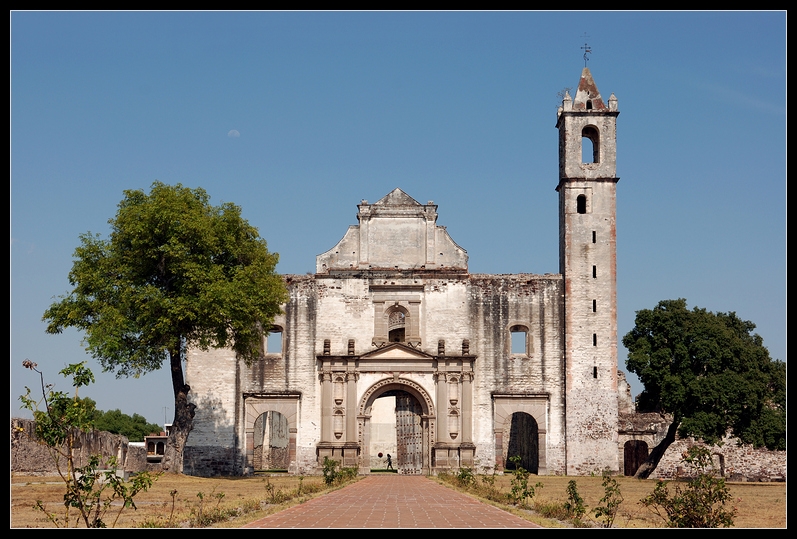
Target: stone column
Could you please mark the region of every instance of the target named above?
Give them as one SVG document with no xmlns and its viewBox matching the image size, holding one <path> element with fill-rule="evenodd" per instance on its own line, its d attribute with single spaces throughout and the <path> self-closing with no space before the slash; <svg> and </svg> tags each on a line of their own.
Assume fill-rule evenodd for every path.
<svg viewBox="0 0 797 539">
<path fill-rule="evenodd" d="M 436 438 L 435 442 L 440 442 L 444 443 L 448 441 L 448 429 L 447 414 L 448 406 L 447 383 L 446 373 L 439 371 L 435 373 L 436 385 L 436 405 L 437 421 Z"/>
<path fill-rule="evenodd" d="M 371 343 L 379 347 L 383 346 L 388 340 L 388 334 L 387 321 L 385 315 L 385 301 L 373 301 L 374 313 L 374 336 Z"/>
<path fill-rule="evenodd" d="M 347 385 L 346 398 L 346 434 L 345 438 L 346 442 L 358 442 L 357 427 L 357 387 L 356 383 L 358 378 L 358 373 L 354 372 L 348 372 L 346 376 Z"/>
<path fill-rule="evenodd" d="M 436 262 L 437 247 L 436 244 L 436 225 L 437 213 L 432 201 L 429 201 L 427 205 L 424 209 L 425 226 L 426 230 L 425 263 L 428 267 L 434 266 Z"/>
<path fill-rule="evenodd" d="M 359 220 L 359 239 L 358 266 L 363 266 L 367 264 L 369 260 L 369 224 L 371 213 L 371 208 L 364 199 L 359 207 L 358 222 Z"/>
<path fill-rule="evenodd" d="M 462 380 L 462 393 L 461 414 L 462 426 L 461 424 L 462 435 L 461 442 L 468 443 L 472 442 L 472 389 L 473 371 L 463 373 Z"/>
<path fill-rule="evenodd" d="M 332 375 L 331 371 L 325 370 L 321 372 L 321 382 L 322 386 L 321 391 L 321 442 L 330 442 L 334 440 L 333 433 L 332 417 L 333 407 L 333 390 Z"/>
<path fill-rule="evenodd" d="M 406 336 L 405 337 L 406 342 L 412 346 L 419 348 L 421 344 L 420 335 L 420 300 L 411 300 L 406 304 L 408 305 L 409 317 L 408 323 L 405 327 Z"/>
</svg>

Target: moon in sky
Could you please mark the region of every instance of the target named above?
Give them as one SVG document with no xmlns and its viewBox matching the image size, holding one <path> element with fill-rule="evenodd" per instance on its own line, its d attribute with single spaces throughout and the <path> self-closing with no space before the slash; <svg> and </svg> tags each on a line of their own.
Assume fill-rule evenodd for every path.
<svg viewBox="0 0 797 539">
<path fill-rule="evenodd" d="M 236 138 L 240 137 L 240 133 L 238 130 L 232 129 L 234 130 L 230 130 L 227 135 L 230 138 Z"/>
</svg>

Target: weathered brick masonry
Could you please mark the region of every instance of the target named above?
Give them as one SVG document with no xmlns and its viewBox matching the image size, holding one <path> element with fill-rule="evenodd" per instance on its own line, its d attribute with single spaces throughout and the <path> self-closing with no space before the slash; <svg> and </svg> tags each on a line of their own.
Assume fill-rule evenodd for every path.
<svg viewBox="0 0 797 539">
<path fill-rule="evenodd" d="M 274 323 L 271 335 L 282 337 L 276 349 L 264 343 L 262 358 L 248 367 L 229 350 L 189 351 L 185 373 L 197 412 L 185 452 L 184 472 L 197 475 L 248 474 L 260 469 L 283 469 L 296 474 L 317 474 L 327 456 L 367 474 L 378 457 L 375 447 L 396 447 L 394 464 L 400 473 L 435 473 L 469 465 L 481 472 L 513 465 L 509 458 L 519 455 L 522 466 L 536 474 L 589 474 L 607 469 L 619 473 L 627 470 L 625 450 L 630 442 L 637 453 L 658 443 L 658 431 L 636 430 L 619 417 L 629 408 L 628 385 L 617 368 L 616 231 L 616 123 L 619 112 L 617 98 L 603 99 L 588 69 L 584 68 L 575 97 L 565 94 L 555 122 L 559 135 L 559 178 L 551 179 L 558 193 L 560 274 L 470 275 L 467 254 L 437 222 L 439 207 L 430 201 L 423 205 L 398 188 L 373 204 L 363 200 L 358 206 L 357 225 L 350 225 L 337 245 L 316 257 L 315 274 L 284 276 L 291 297 Z M 385 422 L 371 429 L 372 409 L 387 402 L 395 408 L 395 438 L 379 441 Z"/>
</svg>

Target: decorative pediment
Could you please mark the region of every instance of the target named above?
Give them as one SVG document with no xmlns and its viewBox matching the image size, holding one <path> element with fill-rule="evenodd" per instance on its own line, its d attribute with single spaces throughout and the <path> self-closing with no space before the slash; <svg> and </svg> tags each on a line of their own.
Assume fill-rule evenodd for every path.
<svg viewBox="0 0 797 539">
<path fill-rule="evenodd" d="M 420 206 L 422 205 L 398 187 L 374 204 L 381 206 Z"/>
<path fill-rule="evenodd" d="M 363 199 L 358 206 L 357 220 L 360 224 L 350 226 L 343 238 L 331 249 L 315 257 L 317 273 L 322 274 L 334 271 L 367 270 L 467 270 L 467 253 L 449 235 L 445 227 L 437 225 L 437 207 L 432 200 L 423 205 L 397 187 L 374 204 Z"/>
<path fill-rule="evenodd" d="M 425 360 L 432 361 L 434 357 L 421 351 L 415 349 L 403 343 L 393 342 L 385 345 L 375 350 L 361 356 L 359 360 L 401 360 L 405 361 L 410 360 Z"/>
</svg>

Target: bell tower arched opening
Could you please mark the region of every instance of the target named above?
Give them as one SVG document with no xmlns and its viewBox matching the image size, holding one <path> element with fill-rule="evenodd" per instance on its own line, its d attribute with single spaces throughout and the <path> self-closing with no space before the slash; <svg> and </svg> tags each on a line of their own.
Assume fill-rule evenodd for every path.
<svg viewBox="0 0 797 539">
<path fill-rule="evenodd" d="M 600 134 L 596 127 L 592 125 L 586 125 L 582 131 L 582 163 L 600 163 Z"/>
</svg>

